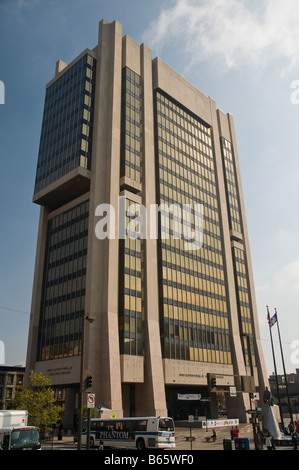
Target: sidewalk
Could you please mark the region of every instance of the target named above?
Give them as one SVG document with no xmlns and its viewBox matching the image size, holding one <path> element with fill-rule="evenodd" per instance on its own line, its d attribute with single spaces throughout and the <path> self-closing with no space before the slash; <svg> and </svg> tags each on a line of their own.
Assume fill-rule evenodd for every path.
<svg viewBox="0 0 299 470">
<path fill-rule="evenodd" d="M 231 445 L 231 450 L 235 450 L 235 442 L 230 440 L 230 427 L 216 428 L 217 439 L 214 443 L 211 439 L 208 443 L 206 438 L 211 436 L 213 429 L 211 428 L 207 431 L 206 429 L 194 428 L 191 431 L 191 436 L 196 439 L 192 442 L 192 451 L 201 450 L 210 450 L 215 451 L 224 450 L 224 439 L 230 441 Z M 191 442 L 185 438 L 190 436 L 190 428 L 182 428 L 176 427 L 176 450 L 191 450 Z M 243 423 L 238 426 L 239 430 L 239 438 L 247 438 L 249 442 L 249 450 L 255 450 L 255 445 L 253 435 L 253 428 L 251 423 Z M 292 445 L 285 445 L 281 446 L 276 446 L 276 450 L 293 450 L 294 446 Z M 263 450 L 267 450 L 264 445 Z"/>
<path fill-rule="evenodd" d="M 230 431 L 231 427 L 216 428 L 217 440 L 214 442 L 211 440 L 207 443 L 206 438 L 211 436 L 212 432 L 212 428 L 208 429 L 208 430 L 200 428 L 191 428 L 191 436 L 196 439 L 192 442 L 192 450 L 224 450 L 223 440 L 226 439 L 230 440 Z M 176 450 L 191 450 L 191 442 L 185 439 L 190 436 L 190 428 L 184 428 L 176 427 Z M 240 424 L 238 427 L 240 432 L 239 434 L 239 438 L 248 438 L 249 442 L 250 450 L 255 450 L 253 435 L 252 426 L 251 424 Z M 232 442 L 232 450 L 235 450 L 234 442 Z"/>
</svg>

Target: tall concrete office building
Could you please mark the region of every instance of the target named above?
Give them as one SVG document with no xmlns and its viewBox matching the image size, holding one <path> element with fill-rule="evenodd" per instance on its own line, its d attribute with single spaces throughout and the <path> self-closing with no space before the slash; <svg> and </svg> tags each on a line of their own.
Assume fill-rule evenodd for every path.
<svg viewBox="0 0 299 470">
<path fill-rule="evenodd" d="M 120 416 L 169 415 L 177 419 L 192 415 L 217 417 L 217 391 L 223 391 L 228 416 L 245 420 L 251 392 L 262 392 L 268 383 L 260 340 L 252 270 L 233 119 L 231 115 L 216 109 L 215 103 L 158 58 L 153 59 L 149 48 L 122 34 L 122 26 L 117 22 L 100 21 L 97 47 L 84 51 L 69 64 L 58 60 L 54 77 L 47 85 L 33 202 L 41 206 L 28 345 L 27 373 L 33 369 L 49 377 L 53 385 L 67 388 L 66 420 L 76 408 L 80 384 L 88 374 L 92 377 L 92 392 L 108 413 Z M 195 250 L 189 243 L 198 228 L 195 220 L 201 220 L 200 243 Z M 190 213 L 178 208 L 191 207 Z"/>
</svg>

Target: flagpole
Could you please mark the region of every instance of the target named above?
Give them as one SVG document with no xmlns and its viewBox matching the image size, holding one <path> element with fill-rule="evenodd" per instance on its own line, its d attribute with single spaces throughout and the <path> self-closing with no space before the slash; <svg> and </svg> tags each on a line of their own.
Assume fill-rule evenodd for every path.
<svg viewBox="0 0 299 470">
<path fill-rule="evenodd" d="M 280 333 L 279 323 L 278 320 L 277 311 L 275 308 L 276 319 L 278 331 L 278 333 L 280 345 L 281 356 L 282 360 L 284 375 L 286 387 L 287 396 L 289 412 L 291 420 L 292 426 L 293 424 L 293 418 L 290 400 L 289 394 L 287 377 L 286 372 L 284 358 L 282 347 L 282 345 Z"/>
<path fill-rule="evenodd" d="M 282 428 L 284 431 L 284 426 L 283 415 L 281 406 L 280 395 L 279 391 L 278 380 L 276 364 L 275 355 L 274 351 L 272 333 L 271 328 L 271 324 L 269 310 L 268 305 L 267 308 L 267 316 L 269 328 L 271 343 L 273 360 L 274 364 L 274 367 L 276 382 L 277 391 L 279 406 L 281 420 Z"/>
</svg>

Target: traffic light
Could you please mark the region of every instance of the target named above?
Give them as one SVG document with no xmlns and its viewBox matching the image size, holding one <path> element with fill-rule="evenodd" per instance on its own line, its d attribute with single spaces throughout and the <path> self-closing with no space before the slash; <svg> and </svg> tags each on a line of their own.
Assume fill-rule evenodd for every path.
<svg viewBox="0 0 299 470">
<path fill-rule="evenodd" d="M 214 374 L 208 374 L 208 384 L 210 392 L 212 392 L 216 391 L 217 387 L 217 382 L 216 375 Z"/>
<path fill-rule="evenodd" d="M 217 388 L 217 382 L 216 375 L 214 374 L 207 374 L 208 383 L 209 391 L 212 392 L 216 392 Z"/>
<path fill-rule="evenodd" d="M 87 376 L 85 382 L 85 388 L 87 389 L 92 387 L 92 376 Z"/>
<path fill-rule="evenodd" d="M 241 376 L 242 387 L 242 391 L 244 392 L 251 393 L 255 393 L 256 390 L 255 385 L 254 376 Z"/>
</svg>

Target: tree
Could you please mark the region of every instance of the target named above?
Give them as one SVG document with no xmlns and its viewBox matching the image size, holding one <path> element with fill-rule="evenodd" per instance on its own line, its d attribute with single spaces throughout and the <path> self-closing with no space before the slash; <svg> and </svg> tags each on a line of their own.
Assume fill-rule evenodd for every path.
<svg viewBox="0 0 299 470">
<path fill-rule="evenodd" d="M 28 411 L 28 424 L 39 428 L 42 433 L 50 432 L 51 428 L 60 418 L 63 407 L 55 405 L 55 398 L 52 392 L 51 384 L 51 380 L 42 375 L 42 373 L 37 374 L 33 371 L 30 371 L 29 382 L 28 386 L 21 388 L 17 393 L 14 400 L 14 408 L 26 410 Z"/>
</svg>

